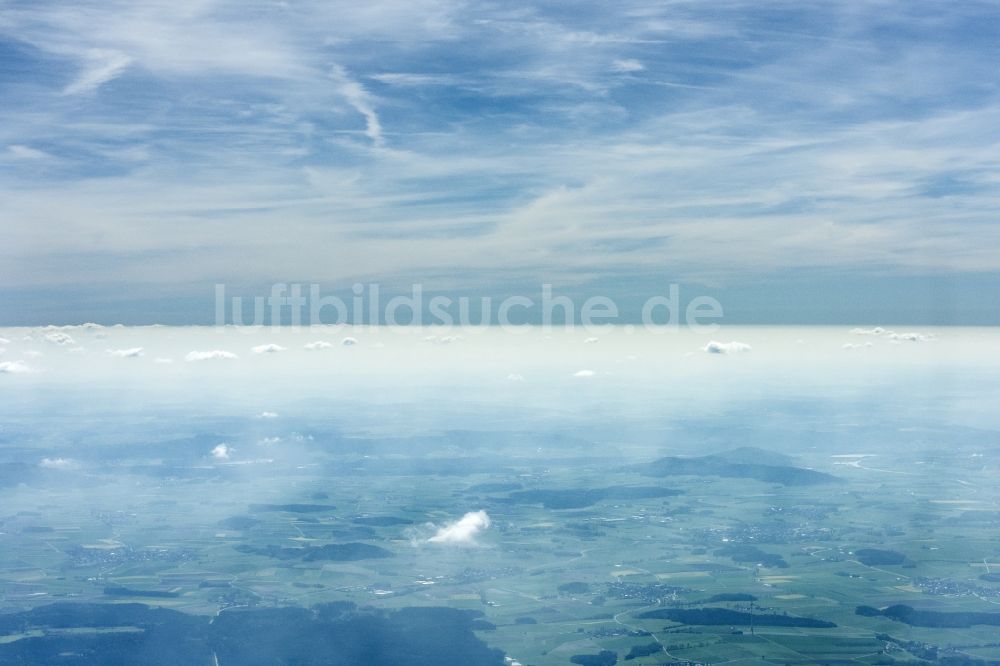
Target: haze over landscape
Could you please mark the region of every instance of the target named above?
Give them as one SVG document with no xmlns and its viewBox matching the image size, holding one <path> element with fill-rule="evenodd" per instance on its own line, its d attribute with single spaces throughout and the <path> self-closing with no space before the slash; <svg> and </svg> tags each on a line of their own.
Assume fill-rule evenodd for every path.
<svg viewBox="0 0 1000 666">
<path fill-rule="evenodd" d="M 1000 9 L 995 1 L 855 0 L 833 3 L 668 0 L 599 2 L 107 0 L 0 0 L 0 664 L 96 666 L 566 666 L 738 664 L 991 666 L 1000 663 L 1000 286 L 1000 88 Z"/>
</svg>

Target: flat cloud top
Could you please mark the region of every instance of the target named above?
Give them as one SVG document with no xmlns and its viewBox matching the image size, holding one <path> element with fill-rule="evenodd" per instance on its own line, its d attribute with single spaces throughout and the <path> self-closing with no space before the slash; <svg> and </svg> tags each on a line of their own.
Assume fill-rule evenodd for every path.
<svg viewBox="0 0 1000 666">
<path fill-rule="evenodd" d="M 189 362 L 193 362 L 218 359 L 227 360 L 238 359 L 237 355 L 231 352 L 223 350 L 213 350 L 209 351 L 191 351 L 185 356 L 185 360 Z"/>
<path fill-rule="evenodd" d="M 739 341 L 721 342 L 713 340 L 707 343 L 702 351 L 712 354 L 728 354 L 746 352 L 752 351 L 752 347 L 748 344 Z"/>
</svg>

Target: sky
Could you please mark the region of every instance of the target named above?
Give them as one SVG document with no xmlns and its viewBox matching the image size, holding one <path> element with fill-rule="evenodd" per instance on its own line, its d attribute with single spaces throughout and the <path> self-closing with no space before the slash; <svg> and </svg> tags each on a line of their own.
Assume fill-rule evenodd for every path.
<svg viewBox="0 0 1000 666">
<path fill-rule="evenodd" d="M 838 2 L 661 1 L 496 3 L 442 0 L 394 2 L 0 1 L 0 325 L 99 323 L 211 323 L 215 283 L 235 293 L 264 294 L 273 282 L 319 283 L 340 292 L 361 281 L 405 292 L 414 281 L 437 293 L 531 295 L 545 282 L 574 295 L 609 294 L 627 304 L 663 291 L 670 282 L 719 298 L 735 323 L 1000 324 L 1000 89 L 1000 7 L 995 2 L 896 0 Z"/>
</svg>

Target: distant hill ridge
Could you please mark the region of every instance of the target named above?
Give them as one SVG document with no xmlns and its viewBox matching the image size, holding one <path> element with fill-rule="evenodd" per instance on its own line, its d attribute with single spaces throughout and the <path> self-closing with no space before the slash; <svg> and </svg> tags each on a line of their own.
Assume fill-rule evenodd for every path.
<svg viewBox="0 0 1000 666">
<path fill-rule="evenodd" d="M 741 447 L 729 451 L 697 457 L 666 457 L 636 467 L 643 475 L 654 477 L 661 477 L 681 475 L 704 476 L 715 476 L 727 478 L 746 478 L 789 486 L 815 485 L 842 481 L 838 477 L 822 472 L 795 466 L 789 456 L 752 447 Z"/>
</svg>

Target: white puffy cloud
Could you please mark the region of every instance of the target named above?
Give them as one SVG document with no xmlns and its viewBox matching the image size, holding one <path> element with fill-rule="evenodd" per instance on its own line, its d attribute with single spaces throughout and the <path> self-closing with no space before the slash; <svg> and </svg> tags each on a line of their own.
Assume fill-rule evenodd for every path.
<svg viewBox="0 0 1000 666">
<path fill-rule="evenodd" d="M 725 354 L 747 352 L 751 351 L 752 347 L 748 344 L 736 341 L 727 342 L 711 341 L 703 348 L 703 351 L 713 354 Z"/>
<path fill-rule="evenodd" d="M 435 543 L 457 545 L 474 545 L 479 534 L 490 527 L 491 519 L 483 509 L 478 511 L 466 513 L 461 519 L 438 528 L 437 532 L 428 539 L 428 543 Z"/>
<path fill-rule="evenodd" d="M 220 443 L 212 449 L 211 454 L 213 458 L 220 460 L 228 460 L 233 449 L 224 443 Z"/>
<path fill-rule="evenodd" d="M 341 345 L 346 346 L 352 346 L 357 344 L 358 340 L 352 337 L 346 337 L 341 341 Z"/>
<path fill-rule="evenodd" d="M 0 345 L 3 345 L 10 344 L 11 341 L 8 339 L 0 337 Z"/>
<path fill-rule="evenodd" d="M 106 350 L 111 356 L 119 358 L 134 358 L 144 356 L 144 347 L 136 347 L 134 348 L 112 350 Z"/>
<path fill-rule="evenodd" d="M 286 348 L 277 344 L 269 343 L 271 344 L 264 344 L 252 347 L 251 351 L 255 354 L 259 354 L 278 353 L 286 350 Z"/>
<path fill-rule="evenodd" d="M 306 350 L 315 351 L 321 350 L 328 349 L 333 347 L 332 343 L 324 341 L 317 341 L 305 344 L 304 347 Z"/>
<path fill-rule="evenodd" d="M 508 381 L 515 382 L 522 382 L 526 379 L 521 374 L 515 373 L 509 373 L 506 378 Z"/>
<path fill-rule="evenodd" d="M 69 335 L 65 333 L 57 331 L 48 333 L 43 336 L 44 340 L 50 343 L 62 346 L 71 345 L 75 345 L 76 341 Z"/>
<path fill-rule="evenodd" d="M 585 345 L 586 344 L 593 344 L 597 343 L 601 340 L 600 339 L 596 337 L 590 337 L 584 340 Z"/>
<path fill-rule="evenodd" d="M 213 350 L 209 351 L 192 351 L 185 356 L 185 360 L 189 362 L 201 361 L 218 359 L 229 360 L 238 358 L 238 356 L 231 352 L 223 350 Z"/>
<path fill-rule="evenodd" d="M 5 362 L 0 362 L 0 374 L 22 374 L 31 372 L 31 368 L 27 365 L 20 361 L 9 361 Z"/>
<path fill-rule="evenodd" d="M 578 371 L 572 376 L 579 378 L 587 378 L 592 377 L 596 374 L 594 371 L 587 369 L 582 369 Z"/>
<path fill-rule="evenodd" d="M 260 413 L 254 418 L 263 419 L 271 419 L 278 418 L 279 414 L 275 412 L 269 411 L 264 411 Z"/>
<path fill-rule="evenodd" d="M 866 348 L 870 348 L 874 346 L 872 342 L 867 342 L 863 344 L 845 343 L 842 347 L 843 349 L 848 350 L 861 349 Z"/>
</svg>

